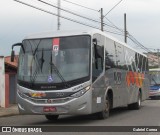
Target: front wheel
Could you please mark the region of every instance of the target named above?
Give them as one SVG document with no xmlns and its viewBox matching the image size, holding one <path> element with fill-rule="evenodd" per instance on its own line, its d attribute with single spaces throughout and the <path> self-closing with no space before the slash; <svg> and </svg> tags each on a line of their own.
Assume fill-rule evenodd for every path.
<svg viewBox="0 0 160 135">
<path fill-rule="evenodd" d="M 110 99 L 108 95 L 107 96 L 105 102 L 105 106 L 103 111 L 97 113 L 98 119 L 105 119 L 109 117 L 110 105 Z"/>
<path fill-rule="evenodd" d="M 52 121 L 57 120 L 59 116 L 60 115 L 45 115 L 46 119 Z"/>
</svg>

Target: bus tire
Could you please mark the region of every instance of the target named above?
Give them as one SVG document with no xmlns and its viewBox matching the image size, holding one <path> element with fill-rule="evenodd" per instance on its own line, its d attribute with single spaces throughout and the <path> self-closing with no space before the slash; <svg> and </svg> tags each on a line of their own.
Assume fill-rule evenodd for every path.
<svg viewBox="0 0 160 135">
<path fill-rule="evenodd" d="M 130 110 L 139 110 L 141 106 L 141 92 L 139 90 L 137 102 L 132 104 L 129 104 L 128 107 Z"/>
<path fill-rule="evenodd" d="M 157 97 L 153 96 L 149 98 L 152 100 L 155 100 L 159 98 Z"/>
<path fill-rule="evenodd" d="M 58 119 L 59 115 L 45 115 L 46 119 L 50 121 L 54 121 Z"/>
<path fill-rule="evenodd" d="M 105 119 L 109 117 L 110 105 L 110 99 L 108 95 L 107 96 L 105 102 L 105 107 L 103 111 L 97 113 L 98 119 Z"/>
</svg>

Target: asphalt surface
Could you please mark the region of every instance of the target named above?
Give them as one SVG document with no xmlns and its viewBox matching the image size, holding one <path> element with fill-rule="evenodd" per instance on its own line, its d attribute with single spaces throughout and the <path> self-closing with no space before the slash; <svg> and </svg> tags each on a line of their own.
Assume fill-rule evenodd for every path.
<svg viewBox="0 0 160 135">
<path fill-rule="evenodd" d="M 0 126 L 28 126 L 26 125 L 33 126 L 37 125 L 40 126 L 160 126 L 160 100 L 147 100 L 142 103 L 142 106 L 140 110 L 128 110 L 128 108 L 127 107 L 123 107 L 115 109 L 112 110 L 108 119 L 102 120 L 97 120 L 97 119 L 94 115 L 90 116 L 62 116 L 56 121 L 49 121 L 42 115 L 19 115 L 7 117 L 4 117 L 0 118 Z M 88 134 L 86 135 L 95 134 L 109 134 L 114 135 L 119 134 L 117 135 L 126 134 L 131 134 L 135 135 L 140 134 L 136 132 L 134 133 L 96 133 L 91 132 L 85 133 L 83 132 L 82 134 Z M 148 132 L 146 133 L 140 133 L 142 134 L 149 135 L 153 134 L 158 135 L 160 134 L 160 132 L 154 133 Z M 60 135 L 65 134 L 63 133 L 56 133 L 56 135 Z M 80 133 L 76 132 L 78 133 L 73 133 L 79 135 Z M 67 135 L 72 133 L 65 133 L 66 135 Z M 45 134 L 49 134 L 51 133 L 47 133 Z M 41 134 L 40 132 L 39 135 Z"/>
</svg>

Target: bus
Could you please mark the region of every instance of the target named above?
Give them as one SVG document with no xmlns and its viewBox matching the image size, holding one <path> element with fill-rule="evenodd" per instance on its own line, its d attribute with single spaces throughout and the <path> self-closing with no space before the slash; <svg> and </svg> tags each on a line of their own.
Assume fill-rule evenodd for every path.
<svg viewBox="0 0 160 135">
<path fill-rule="evenodd" d="M 153 69 L 149 69 L 150 77 L 150 83 L 151 81 L 150 88 L 149 97 L 152 99 L 156 99 L 157 97 L 157 100 L 160 96 L 160 68 L 155 68 Z"/>
<path fill-rule="evenodd" d="M 131 109 L 139 109 L 141 106 L 141 102 L 148 98 L 149 94 L 149 81 L 148 60 L 146 56 L 122 42 L 99 30 L 92 29 L 90 30 L 63 31 L 39 33 L 28 36 L 20 43 L 12 45 L 11 60 L 12 62 L 14 59 L 14 46 L 20 46 L 17 83 L 17 101 L 20 114 L 29 114 L 44 115 L 49 120 L 54 120 L 58 119 L 59 115 L 81 115 L 96 114 L 97 118 L 102 119 L 109 117 L 109 113 L 112 108 L 127 106 Z"/>
</svg>

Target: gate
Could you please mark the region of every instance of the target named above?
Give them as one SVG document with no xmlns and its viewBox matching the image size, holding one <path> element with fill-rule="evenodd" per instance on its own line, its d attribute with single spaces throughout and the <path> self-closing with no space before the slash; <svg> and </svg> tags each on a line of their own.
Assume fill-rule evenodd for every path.
<svg viewBox="0 0 160 135">
<path fill-rule="evenodd" d="M 10 85 L 9 86 L 9 104 L 13 104 L 17 103 L 16 94 L 17 88 L 16 84 L 17 82 L 16 75 L 14 74 L 10 74 L 9 81 Z"/>
</svg>

